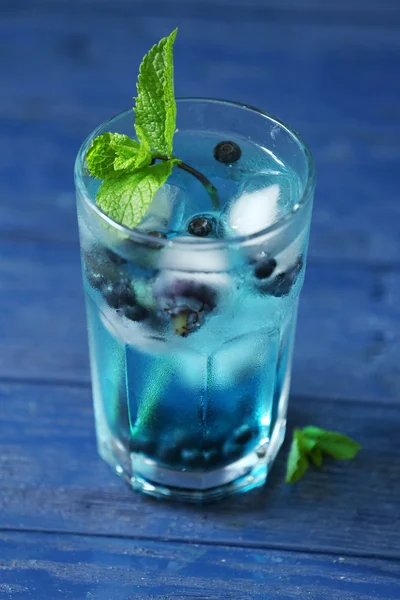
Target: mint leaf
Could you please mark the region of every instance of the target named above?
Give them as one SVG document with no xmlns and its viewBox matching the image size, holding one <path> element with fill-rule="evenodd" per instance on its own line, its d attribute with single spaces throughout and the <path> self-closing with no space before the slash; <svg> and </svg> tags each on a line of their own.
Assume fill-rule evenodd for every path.
<svg viewBox="0 0 400 600">
<path fill-rule="evenodd" d="M 315 446 L 309 453 L 309 457 L 312 463 L 319 468 L 322 466 L 323 460 L 323 454 L 321 449 L 317 446 Z"/>
<path fill-rule="evenodd" d="M 96 200 L 99 207 L 109 216 L 117 222 L 129 228 L 133 228 L 140 222 L 147 210 L 156 192 L 165 182 L 169 176 L 175 163 L 174 159 L 150 166 L 146 166 L 131 173 L 122 174 L 119 178 L 111 178 L 104 181 L 99 190 Z"/>
<path fill-rule="evenodd" d="M 150 148 L 146 140 L 140 143 L 126 135 L 118 134 L 113 134 L 113 136 L 110 143 L 115 152 L 114 169 L 117 170 L 126 170 L 140 168 L 149 165 L 152 159 Z"/>
<path fill-rule="evenodd" d="M 173 46 L 177 32 L 176 28 L 168 37 L 164 38 L 150 50 L 141 63 L 137 87 L 137 96 L 135 104 L 135 128 L 137 136 L 140 142 L 147 141 L 151 149 L 165 155 L 170 155 L 172 151 L 172 143 L 176 125 L 176 104 L 174 94 L 173 69 Z"/>
<path fill-rule="evenodd" d="M 302 430 L 304 437 L 308 440 L 315 441 L 322 452 L 331 456 L 336 459 L 342 460 L 351 459 L 357 454 L 361 447 L 355 440 L 343 434 L 318 428 L 313 426 L 308 426 Z"/>
<path fill-rule="evenodd" d="M 133 170 L 150 164 L 152 157 L 149 146 L 146 141 L 141 145 L 135 140 L 126 135 L 117 133 L 105 133 L 93 140 L 87 154 L 87 163 L 91 175 L 97 178 L 102 179 L 119 176 L 118 171 L 127 170 Z"/>
<path fill-rule="evenodd" d="M 305 449 L 302 442 L 302 433 L 299 429 L 295 429 L 287 463 L 286 480 L 286 484 L 294 483 L 303 477 L 304 474 L 307 469 L 309 464 Z"/>
<path fill-rule="evenodd" d="M 353 458 L 361 448 L 359 444 L 349 437 L 340 433 L 326 430 L 312 426 L 307 426 L 301 430 L 297 429 L 294 430 L 293 439 L 287 463 L 286 483 L 293 483 L 301 478 L 304 474 L 310 461 L 316 466 L 320 468 L 323 462 L 323 455 L 327 454 L 335 458 L 340 460 Z"/>
<path fill-rule="evenodd" d="M 114 175 L 114 162 L 116 155 L 115 150 L 111 144 L 112 136 L 116 134 L 109 133 L 105 133 L 93 140 L 86 157 L 89 170 L 91 175 L 99 179 Z"/>
<path fill-rule="evenodd" d="M 304 431 L 301 431 L 301 438 L 303 448 L 305 452 L 310 453 L 314 450 L 317 444 L 317 440 L 311 439 L 313 438 L 308 438 L 304 435 Z"/>
</svg>

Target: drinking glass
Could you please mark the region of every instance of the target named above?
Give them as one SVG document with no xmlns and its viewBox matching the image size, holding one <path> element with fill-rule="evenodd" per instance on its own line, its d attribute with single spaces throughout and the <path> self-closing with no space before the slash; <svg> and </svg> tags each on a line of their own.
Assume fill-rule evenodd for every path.
<svg viewBox="0 0 400 600">
<path fill-rule="evenodd" d="M 211 205 L 209 191 L 195 175 L 176 167 L 167 183 L 161 188 L 140 225 L 133 231 L 113 221 L 96 206 L 95 198 L 100 184 L 88 174 L 86 154 L 93 139 L 106 131 L 133 135 L 134 112 L 129 109 L 99 126 L 84 142 L 76 159 L 75 177 L 97 440 L 100 455 L 135 489 L 154 496 L 193 501 L 209 500 L 262 485 L 284 439 L 298 301 L 304 277 L 315 179 L 314 162 L 309 148 L 293 130 L 275 118 L 249 106 L 210 99 L 182 99 L 177 101 L 177 130 L 174 141 L 174 154 L 208 178 L 218 191 L 219 206 Z M 219 161 L 215 148 L 222 140 L 239 146 L 241 159 L 229 164 Z M 202 238 L 188 234 L 188 223 L 204 215 L 212 223 L 213 235 Z"/>
</svg>

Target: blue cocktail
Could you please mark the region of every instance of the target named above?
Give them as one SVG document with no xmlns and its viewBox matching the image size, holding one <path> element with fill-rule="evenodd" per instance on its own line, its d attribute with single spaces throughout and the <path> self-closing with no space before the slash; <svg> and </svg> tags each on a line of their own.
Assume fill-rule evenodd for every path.
<svg viewBox="0 0 400 600">
<path fill-rule="evenodd" d="M 175 152 L 192 169 L 203 174 L 218 193 L 218 203 L 211 203 L 209 189 L 186 169 L 176 169 L 158 193 L 136 230 L 129 230 L 111 220 L 94 204 L 99 182 L 90 177 L 84 162 L 91 139 L 105 131 L 132 133 L 132 111 L 125 112 L 100 127 L 83 145 L 76 163 L 79 220 L 97 432 L 100 453 L 132 486 L 150 494 L 199 501 L 262 485 L 284 437 L 298 296 L 303 282 L 314 185 L 314 169 L 310 151 L 295 133 L 277 120 L 248 107 L 214 100 L 178 100 L 177 127 L 174 144 Z"/>
</svg>

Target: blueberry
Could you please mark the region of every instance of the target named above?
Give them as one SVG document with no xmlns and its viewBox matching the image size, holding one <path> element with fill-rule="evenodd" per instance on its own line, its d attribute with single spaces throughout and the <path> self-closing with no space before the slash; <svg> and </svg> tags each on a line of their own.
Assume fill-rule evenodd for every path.
<svg viewBox="0 0 400 600">
<path fill-rule="evenodd" d="M 192 235 L 199 237 L 206 237 L 212 233 L 215 225 L 215 220 L 211 217 L 203 216 L 194 217 L 190 222 L 188 226 L 188 232 Z"/>
<path fill-rule="evenodd" d="M 253 437 L 254 436 L 254 432 L 252 428 L 248 425 L 242 425 L 242 426 L 238 428 L 235 432 L 233 436 L 233 441 L 236 443 L 241 444 L 245 444 L 249 442 Z"/>
<path fill-rule="evenodd" d="M 150 231 L 142 232 L 152 237 L 156 240 L 167 239 L 167 234 L 161 231 L 153 230 L 154 231 Z M 158 250 L 158 249 L 162 248 L 162 243 L 160 243 L 155 241 L 153 242 L 148 242 L 146 247 L 150 248 Z"/>
<path fill-rule="evenodd" d="M 84 256 L 85 272 L 88 281 L 91 286 L 97 290 L 101 289 L 104 284 L 116 281 L 120 276 L 118 259 L 120 258 L 115 254 L 100 246 L 96 246 L 89 252 L 85 252 Z M 111 255 L 115 256 L 115 261 L 111 260 Z"/>
<path fill-rule="evenodd" d="M 172 315 L 172 321 L 174 330 L 176 334 L 182 337 L 187 337 L 191 333 L 198 329 L 202 324 L 203 320 L 203 313 L 191 310 L 182 310 L 177 313 Z"/>
<path fill-rule="evenodd" d="M 198 447 L 200 442 L 196 431 L 193 432 L 189 429 L 179 429 L 174 432 L 173 436 L 174 442 L 180 449 L 194 447 Z"/>
<path fill-rule="evenodd" d="M 191 467 L 198 467 L 203 465 L 204 460 L 201 451 L 195 448 L 196 449 L 183 449 L 181 453 L 181 458 L 184 463 Z"/>
<path fill-rule="evenodd" d="M 149 231 L 151 232 L 147 232 L 147 235 L 160 239 L 166 239 L 167 237 L 166 233 L 159 231 Z"/>
<path fill-rule="evenodd" d="M 239 444 L 232 441 L 228 441 L 228 442 L 224 444 L 223 451 L 225 457 L 229 459 L 236 459 L 240 457 L 243 452 L 243 447 Z"/>
<path fill-rule="evenodd" d="M 107 283 L 100 289 L 107 303 L 111 308 L 115 309 L 119 309 L 128 306 L 132 306 L 132 307 L 136 305 L 136 301 L 134 293 L 126 282 L 119 282 L 115 283 Z"/>
<path fill-rule="evenodd" d="M 220 141 L 215 147 L 213 151 L 214 158 L 218 161 L 225 164 L 230 164 L 235 162 L 239 160 L 241 156 L 241 150 L 239 146 L 235 142 L 229 141 Z"/>
<path fill-rule="evenodd" d="M 85 268 L 87 269 L 85 270 L 87 279 L 91 287 L 95 289 L 100 290 L 102 287 L 106 282 L 106 279 L 105 274 L 99 271 L 94 271 L 89 268 Z"/>
<path fill-rule="evenodd" d="M 196 282 L 195 280 L 177 279 L 159 294 L 164 301 L 163 304 L 164 309 L 173 311 L 175 309 L 179 310 L 184 309 L 199 311 L 203 308 L 211 310 L 216 307 L 217 299 L 217 291 L 213 288 L 204 283 Z"/>
<path fill-rule="evenodd" d="M 179 447 L 171 444 L 166 443 L 161 445 L 159 449 L 158 454 L 162 462 L 169 464 L 178 462 L 180 457 L 181 451 Z"/>
<path fill-rule="evenodd" d="M 209 466 L 216 466 L 217 463 L 219 458 L 219 451 L 215 448 L 210 448 L 212 449 L 205 450 L 203 451 L 203 455 L 205 463 Z"/>
<path fill-rule="evenodd" d="M 255 269 L 255 275 L 257 279 L 266 279 L 270 277 L 273 273 L 277 265 L 276 259 L 266 257 L 257 263 Z"/>
<path fill-rule="evenodd" d="M 112 264 L 119 266 L 126 264 L 127 260 L 117 254 L 111 250 L 107 248 L 106 250 L 105 248 L 105 254 Z"/>
<path fill-rule="evenodd" d="M 130 442 L 130 451 L 138 453 L 138 452 L 148 454 L 152 453 L 156 447 L 156 443 L 150 434 L 145 433 L 141 433 L 131 437 Z"/>
<path fill-rule="evenodd" d="M 259 289 L 265 293 L 277 297 L 283 297 L 288 295 L 296 282 L 303 266 L 303 258 L 301 255 L 293 265 L 285 271 L 278 274 L 264 286 Z"/>
<path fill-rule="evenodd" d="M 129 320 L 138 322 L 142 321 L 148 317 L 149 311 L 145 308 L 136 304 L 136 305 L 124 307 L 123 312 L 124 316 Z"/>
<path fill-rule="evenodd" d="M 217 294 L 216 290 L 204 284 L 188 280 L 175 280 L 172 284 L 156 293 L 159 307 L 163 313 L 169 317 L 172 322 L 176 334 L 185 337 L 198 329 L 202 324 L 207 314 L 215 308 L 217 299 Z"/>
</svg>

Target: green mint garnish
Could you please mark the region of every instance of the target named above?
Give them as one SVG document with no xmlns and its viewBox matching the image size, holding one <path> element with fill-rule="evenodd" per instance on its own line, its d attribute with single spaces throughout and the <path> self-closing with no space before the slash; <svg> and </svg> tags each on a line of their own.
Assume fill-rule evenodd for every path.
<svg viewBox="0 0 400 600">
<path fill-rule="evenodd" d="M 126 135 L 115 133 L 105 133 L 94 139 L 87 153 L 87 162 L 91 175 L 100 179 L 105 179 L 114 177 L 150 164 L 152 160 L 151 152 L 146 140 L 141 144 L 135 140 Z"/>
<path fill-rule="evenodd" d="M 302 478 L 310 463 L 310 462 L 319 468 L 322 466 L 324 454 L 339 460 L 353 459 L 360 449 L 360 445 L 351 438 L 343 434 L 318 428 L 313 426 L 307 426 L 301 430 L 295 429 L 287 463 L 286 479 L 286 483 L 293 483 Z"/>
<path fill-rule="evenodd" d="M 119 223 L 129 228 L 134 228 L 139 224 L 159 188 L 166 182 L 172 171 L 173 167 L 177 166 L 194 176 L 204 185 L 212 200 L 215 209 L 220 206 L 216 189 L 205 176 L 172 155 L 173 139 L 176 127 L 176 104 L 174 94 L 173 71 L 173 46 L 177 32 L 176 28 L 168 37 L 164 38 L 150 50 L 141 63 L 137 86 L 137 96 L 134 107 L 136 140 L 119 133 L 105 133 L 94 139 L 87 153 L 87 163 L 90 175 L 103 181 L 96 196 L 96 202 L 103 212 Z"/>
<path fill-rule="evenodd" d="M 149 51 L 141 63 L 137 86 L 137 96 L 134 110 L 135 114 L 135 128 L 137 136 L 140 142 L 146 140 L 152 149 L 157 152 L 168 156 L 172 153 L 173 141 L 176 125 L 176 104 L 174 94 L 173 69 L 173 46 L 177 33 L 177 28 L 168 37 L 163 39 Z"/>
<path fill-rule="evenodd" d="M 128 174 L 124 174 L 121 178 L 115 177 L 106 179 L 100 188 L 100 192 L 97 197 L 97 203 L 104 212 L 118 223 L 126 224 L 131 227 L 139 223 L 145 214 L 156 192 L 166 181 L 171 173 L 174 163 L 174 159 L 151 166 L 147 166 L 136 170 Z"/>
</svg>

